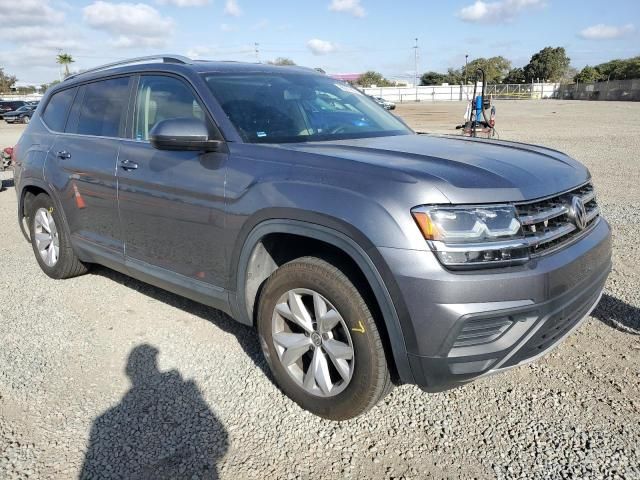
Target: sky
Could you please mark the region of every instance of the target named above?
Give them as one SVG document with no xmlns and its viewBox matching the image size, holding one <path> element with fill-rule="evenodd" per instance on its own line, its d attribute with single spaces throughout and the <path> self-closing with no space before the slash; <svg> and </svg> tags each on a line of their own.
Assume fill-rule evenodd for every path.
<svg viewBox="0 0 640 480">
<path fill-rule="evenodd" d="M 547 46 L 564 46 L 574 67 L 580 68 L 613 59 L 640 55 L 640 0 L 457 0 L 453 1 L 325 0 L 32 0 L 0 0 L 0 68 L 18 77 L 19 84 L 42 84 L 59 78 L 61 68 L 54 62 L 58 52 L 67 52 L 76 60 L 70 70 L 75 71 L 122 59 L 158 53 L 174 53 L 202 59 L 252 61 L 266 61 L 286 56 L 300 65 L 322 68 L 329 73 L 358 73 L 368 70 L 379 71 L 389 78 L 412 81 L 415 67 L 415 39 L 418 38 L 418 69 L 420 73 L 432 70 L 441 71 L 462 66 L 468 53 L 469 59 L 502 55 L 516 66 L 525 66 L 532 54 Z"/>
</svg>

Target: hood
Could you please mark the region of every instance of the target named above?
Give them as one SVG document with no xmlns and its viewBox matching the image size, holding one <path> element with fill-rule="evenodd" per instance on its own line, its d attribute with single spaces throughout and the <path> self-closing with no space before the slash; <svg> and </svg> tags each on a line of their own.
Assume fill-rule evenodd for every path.
<svg viewBox="0 0 640 480">
<path fill-rule="evenodd" d="M 411 176 L 417 181 L 425 181 L 436 187 L 453 203 L 501 202 L 531 200 L 556 194 L 571 189 L 588 181 L 590 175 L 586 167 L 561 152 L 543 147 L 513 142 L 440 135 L 401 135 L 393 136 L 323 142 L 280 144 L 281 148 L 370 164 L 395 170 Z"/>
</svg>

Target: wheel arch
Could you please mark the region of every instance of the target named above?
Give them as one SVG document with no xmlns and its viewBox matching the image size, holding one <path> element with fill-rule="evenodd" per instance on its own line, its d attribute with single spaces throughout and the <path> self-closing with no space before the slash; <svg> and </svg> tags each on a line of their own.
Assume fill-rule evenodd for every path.
<svg viewBox="0 0 640 480">
<path fill-rule="evenodd" d="M 24 224 L 24 219 L 27 215 L 27 209 L 30 204 L 30 200 L 39 194 L 43 193 L 47 195 L 51 198 L 60 214 L 64 228 L 68 229 L 68 225 L 65 213 L 61 205 L 56 196 L 52 194 L 49 186 L 43 181 L 33 178 L 29 178 L 21 185 L 18 200 L 18 210 L 17 208 L 18 221 L 22 234 L 29 243 L 31 240 L 27 229 Z"/>
<path fill-rule="evenodd" d="M 389 280 L 390 273 L 382 258 L 363 237 L 358 243 L 353 237 L 333 227 L 340 224 L 339 219 L 331 227 L 298 219 L 283 218 L 265 220 L 255 225 L 246 237 L 238 254 L 235 282 L 235 293 L 230 294 L 231 308 L 235 318 L 243 324 L 254 325 L 254 309 L 259 297 L 259 291 L 265 280 L 278 266 L 265 249 L 264 240 L 271 235 L 288 235 L 327 245 L 344 255 L 355 265 L 366 281 L 379 312 L 388 342 L 390 352 L 394 365 L 391 366 L 401 383 L 414 383 L 410 367 L 399 314 L 396 305 L 384 279 Z"/>
</svg>

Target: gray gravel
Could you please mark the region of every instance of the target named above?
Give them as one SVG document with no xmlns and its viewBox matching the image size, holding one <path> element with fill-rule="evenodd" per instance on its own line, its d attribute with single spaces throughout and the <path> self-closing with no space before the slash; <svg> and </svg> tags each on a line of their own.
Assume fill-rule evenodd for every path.
<svg viewBox="0 0 640 480">
<path fill-rule="evenodd" d="M 545 102 L 501 102 L 497 108 L 501 137 L 544 144 L 564 150 L 585 162 L 591 168 L 605 213 L 614 227 L 615 265 L 602 302 L 590 319 L 555 352 L 539 362 L 452 391 L 429 395 L 410 385 L 395 389 L 383 403 L 364 416 L 346 423 L 328 423 L 301 410 L 272 384 L 253 332 L 218 312 L 99 267 L 88 275 L 65 281 L 52 281 L 39 270 L 30 247 L 22 238 L 15 221 L 16 200 L 12 186 L 0 193 L 0 315 L 0 478 L 86 478 L 202 479 L 209 478 L 640 478 L 640 253 L 636 236 L 640 222 L 640 104 Z M 397 111 L 418 128 L 450 132 L 465 108 L 460 104 L 400 105 Z M 14 142 L 19 129 L 0 125 L 0 147 Z"/>
</svg>

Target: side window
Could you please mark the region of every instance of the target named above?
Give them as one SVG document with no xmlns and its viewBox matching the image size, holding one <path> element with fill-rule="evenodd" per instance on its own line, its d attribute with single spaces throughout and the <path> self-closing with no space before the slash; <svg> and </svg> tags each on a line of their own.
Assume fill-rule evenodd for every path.
<svg viewBox="0 0 640 480">
<path fill-rule="evenodd" d="M 77 133 L 81 134 L 111 137 L 118 137 L 121 130 L 121 124 L 126 115 L 127 110 L 129 77 L 122 77 L 90 83 L 86 85 L 83 99 L 80 108 L 77 129 Z"/>
<path fill-rule="evenodd" d="M 77 88 L 73 88 L 61 91 L 54 94 L 49 101 L 42 116 L 43 121 L 51 130 L 61 132 L 64 130 L 65 125 L 69 108 L 75 96 Z"/>
<path fill-rule="evenodd" d="M 195 118 L 205 121 L 205 116 L 204 112 L 189 86 L 177 78 L 165 76 L 148 76 L 144 75 L 140 77 L 137 95 L 136 107 L 134 115 L 134 138 L 138 140 L 148 140 L 149 133 L 158 122 L 174 118 Z"/>
</svg>

